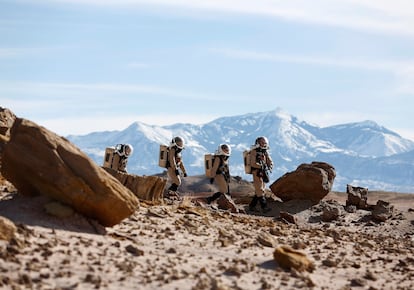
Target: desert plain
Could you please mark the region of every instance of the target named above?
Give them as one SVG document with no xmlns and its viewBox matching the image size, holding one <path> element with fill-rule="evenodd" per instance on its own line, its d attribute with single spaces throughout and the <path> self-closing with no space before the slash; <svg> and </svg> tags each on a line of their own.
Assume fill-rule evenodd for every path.
<svg viewBox="0 0 414 290">
<path fill-rule="evenodd" d="M 414 194 L 387 192 L 369 192 L 368 203 L 375 204 L 379 199 L 388 202 L 394 207 L 392 216 L 383 222 L 374 221 L 367 210 L 343 211 L 337 219 L 327 222 L 320 219 L 322 203 L 344 206 L 347 198 L 345 192 L 331 192 L 318 204 L 314 205 L 304 202 L 282 202 L 270 194 L 267 199 L 272 210 L 265 214 L 258 212 L 251 213 L 246 210 L 249 197 L 249 186 L 244 186 L 246 192 L 238 192 L 233 197 L 241 212 L 233 213 L 205 203 L 203 198 L 210 193 L 187 193 L 180 202 L 165 200 L 156 204 L 142 201 L 138 209 L 129 217 L 113 227 L 104 227 L 98 223 L 77 213 L 70 208 L 41 195 L 32 197 L 20 195 L 9 182 L 1 177 L 0 190 L 0 217 L 14 224 L 16 231 L 10 240 L 0 240 L 0 289 L 169 289 L 203 289 L 208 290 L 247 289 L 414 289 Z M 312 269 L 285 268 L 278 264 L 274 258 L 275 249 L 281 246 L 287 246 L 300 252 L 313 264 Z M 282 210 L 294 217 L 294 222 L 279 217 Z M 192 177 L 185 179 L 184 189 L 191 188 Z"/>
</svg>

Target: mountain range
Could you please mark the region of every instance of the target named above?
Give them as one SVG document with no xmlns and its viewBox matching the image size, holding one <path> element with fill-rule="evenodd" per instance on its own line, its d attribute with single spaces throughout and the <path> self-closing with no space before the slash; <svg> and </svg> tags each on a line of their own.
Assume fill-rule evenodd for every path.
<svg viewBox="0 0 414 290">
<path fill-rule="evenodd" d="M 289 171 L 295 170 L 300 164 L 315 161 L 326 162 L 335 167 L 337 175 L 333 187 L 335 191 L 345 191 L 347 184 L 369 188 L 369 190 L 378 190 L 414 193 L 414 142 L 405 138 L 373 121 L 366 121 L 323 127 L 310 124 L 295 117 L 278 108 L 276 110 L 219 118 L 207 123 L 199 125 L 181 123 L 165 126 L 150 125 L 140 122 L 135 122 L 123 130 L 96 132 L 85 135 L 70 135 L 66 138 L 80 148 L 98 164 L 102 166 L 105 148 L 128 142 L 135 148 L 133 154 L 128 161 L 128 172 L 139 175 L 150 175 L 162 173 L 165 169 L 158 166 L 159 144 L 169 144 L 173 136 L 182 136 L 186 142 L 183 152 L 183 159 L 189 175 L 204 175 L 204 154 L 214 152 L 219 144 L 228 143 L 233 148 L 230 160 L 230 172 L 251 181 L 251 176 L 244 174 L 242 151 L 250 148 L 258 136 L 265 136 L 269 139 L 270 151 L 274 164 L 270 183 Z"/>
</svg>

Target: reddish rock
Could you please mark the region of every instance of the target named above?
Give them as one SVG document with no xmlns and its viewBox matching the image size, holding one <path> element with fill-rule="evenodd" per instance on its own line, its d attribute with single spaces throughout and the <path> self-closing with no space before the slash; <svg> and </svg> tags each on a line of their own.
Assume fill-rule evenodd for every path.
<svg viewBox="0 0 414 290">
<path fill-rule="evenodd" d="M 10 140 L 3 145 L 1 174 L 16 187 L 19 193 L 27 195 L 43 194 L 71 206 L 77 211 L 100 222 L 103 226 L 113 226 L 132 214 L 138 206 L 139 202 L 136 196 L 116 179 L 96 164 L 84 153 L 66 139 L 28 120 L 16 118 L 10 132 Z"/>
<path fill-rule="evenodd" d="M 325 162 L 313 162 L 310 164 L 301 164 L 295 171 L 287 173 L 278 179 L 273 184 L 269 185 L 272 192 L 283 201 L 296 200 L 310 200 L 316 203 L 323 199 L 331 190 L 336 174 L 334 167 Z"/>
<path fill-rule="evenodd" d="M 140 176 L 126 173 L 109 168 L 103 167 L 104 169 L 116 178 L 126 187 L 132 191 L 139 199 L 149 201 L 155 202 L 162 201 L 163 193 L 168 179 L 155 176 Z"/>
<path fill-rule="evenodd" d="M 380 222 L 385 222 L 385 221 L 393 216 L 394 208 L 395 207 L 388 202 L 382 200 L 378 200 L 376 205 L 373 206 L 372 217 L 375 221 Z"/>
<path fill-rule="evenodd" d="M 368 206 L 367 200 L 368 198 L 368 188 L 358 187 L 347 184 L 347 197 L 346 206 L 355 206 L 359 209 L 366 209 Z"/>
<path fill-rule="evenodd" d="M 314 264 L 307 258 L 306 254 L 296 250 L 289 246 L 283 245 L 275 249 L 273 255 L 276 262 L 284 269 L 289 270 L 293 268 L 299 271 L 305 271 L 312 272 L 314 269 Z"/>
<path fill-rule="evenodd" d="M 217 202 L 219 209 L 228 210 L 229 210 L 233 213 L 237 213 L 239 212 L 234 202 L 231 198 L 231 197 L 226 194 L 222 194 L 218 199 Z"/>
<path fill-rule="evenodd" d="M 9 241 L 13 238 L 14 238 L 15 234 L 17 231 L 17 229 L 13 222 L 8 219 L 4 217 L 0 216 L 0 240 Z"/>
<path fill-rule="evenodd" d="M 294 215 L 289 213 L 285 211 L 280 211 L 279 215 L 281 219 L 289 223 L 296 224 L 297 224 L 297 220 L 295 216 Z"/>
</svg>

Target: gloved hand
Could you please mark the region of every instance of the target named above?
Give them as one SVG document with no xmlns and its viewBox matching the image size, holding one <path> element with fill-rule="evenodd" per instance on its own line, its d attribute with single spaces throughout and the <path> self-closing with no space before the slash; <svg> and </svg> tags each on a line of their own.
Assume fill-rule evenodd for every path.
<svg viewBox="0 0 414 290">
<path fill-rule="evenodd" d="M 176 168 L 175 173 L 178 177 L 179 175 L 179 170 L 177 169 Z"/>
<path fill-rule="evenodd" d="M 214 180 L 214 178 L 210 178 L 210 184 L 213 184 Z"/>
<path fill-rule="evenodd" d="M 183 176 L 186 177 L 187 177 L 187 173 L 184 173 Z"/>
</svg>

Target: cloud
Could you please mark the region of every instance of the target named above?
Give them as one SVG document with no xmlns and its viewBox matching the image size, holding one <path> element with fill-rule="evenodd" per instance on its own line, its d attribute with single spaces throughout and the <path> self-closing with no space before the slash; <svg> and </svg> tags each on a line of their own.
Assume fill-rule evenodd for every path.
<svg viewBox="0 0 414 290">
<path fill-rule="evenodd" d="M 280 62 L 311 65 L 328 66 L 363 69 L 370 70 L 392 70 L 398 68 L 405 67 L 405 63 L 401 62 L 377 61 L 372 61 L 352 59 L 345 59 L 341 57 L 332 58 L 315 56 L 302 56 L 298 55 L 276 54 L 243 50 L 235 49 L 219 48 L 215 48 L 210 50 L 210 51 L 222 54 L 228 57 L 241 59 L 265 61 Z"/>
<path fill-rule="evenodd" d="M 89 101 L 94 100 L 99 103 L 103 100 L 110 100 L 117 101 L 129 99 L 131 101 L 135 101 L 142 100 L 142 102 L 147 102 L 147 97 L 155 96 L 161 99 L 170 100 L 168 99 L 174 97 L 176 101 L 190 101 L 195 99 L 199 101 L 220 101 L 237 97 L 238 101 L 243 101 L 250 102 L 252 96 L 243 96 L 239 95 L 235 96 L 215 94 L 211 94 L 200 92 L 193 92 L 188 90 L 159 86 L 140 84 L 116 83 L 62 83 L 40 82 L 14 82 L 0 81 L 0 96 L 15 96 L 11 102 L 17 102 L 20 100 L 31 101 L 27 98 L 33 98 L 37 96 L 55 101 L 62 99 L 72 103 L 76 98 L 80 101 L 87 97 Z"/>
<path fill-rule="evenodd" d="M 186 114 L 179 113 L 161 114 L 153 113 L 155 114 L 140 115 L 136 116 L 136 120 L 147 124 L 163 126 L 164 125 L 169 125 L 177 123 L 181 123 L 202 124 L 207 123 L 217 118 L 223 117 L 215 113 L 195 114 L 184 113 Z"/>
<path fill-rule="evenodd" d="M 410 62 L 406 62 L 404 66 L 403 66 L 397 71 L 396 72 L 397 76 L 400 81 L 400 84 L 396 91 L 399 93 L 406 94 L 410 94 L 410 95 L 414 94 L 414 60 Z"/>
<path fill-rule="evenodd" d="M 182 96 L 191 95 L 189 93 L 171 88 L 165 88 L 158 86 L 132 84 L 110 83 L 62 83 L 40 82 L 0 82 L 0 94 L 4 94 L 9 93 L 22 95 L 26 94 L 31 96 L 36 95 L 40 95 L 44 97 L 61 98 L 72 97 L 72 98 L 89 96 L 90 97 L 97 96 L 101 97 L 112 96 L 115 94 L 125 94 L 129 93 L 138 94 L 155 94 L 173 97 L 174 96 Z"/>
<path fill-rule="evenodd" d="M 30 119 L 33 121 L 62 136 L 73 135 L 82 135 L 95 132 L 123 130 L 133 123 L 137 121 L 151 125 L 163 126 L 178 123 L 203 124 L 211 121 L 219 117 L 213 114 L 209 115 L 210 114 L 166 114 L 130 115 L 118 114 L 118 116 L 107 116 L 104 114 L 94 114 L 92 111 L 89 116 L 69 116 L 57 118 L 44 118 Z"/>
<path fill-rule="evenodd" d="M 63 136 L 72 135 L 82 135 L 94 132 L 110 131 L 123 130 L 129 125 L 136 121 L 137 121 L 136 116 L 127 116 L 111 117 L 103 116 L 91 115 L 82 117 L 76 116 L 69 116 L 62 118 L 43 118 L 33 119 L 31 120 L 51 131 Z"/>
<path fill-rule="evenodd" d="M 309 65 L 334 67 L 348 69 L 357 69 L 386 72 L 395 76 L 397 81 L 395 92 L 400 93 L 414 94 L 414 60 L 395 61 L 385 60 L 374 60 L 350 58 L 344 58 L 343 56 L 331 57 L 309 56 L 298 55 L 278 54 L 243 50 L 227 48 L 211 48 L 211 52 L 220 54 L 230 58 L 271 62 L 278 62 L 298 64 Z"/>
<path fill-rule="evenodd" d="M 45 0 L 42 2 L 59 4 L 64 3 L 68 4 L 91 5 L 121 9 L 135 7 L 156 8 L 158 12 L 162 8 L 164 13 L 186 13 L 190 18 L 195 13 L 201 12 L 206 15 L 218 13 L 261 16 L 280 19 L 287 21 L 348 28 L 373 32 L 406 35 L 414 35 L 414 2 L 407 0 L 334 0 L 316 0 L 312 1 L 306 0 L 275 1 L 263 0 L 252 1 L 248 0 L 177 0 L 173 1 L 169 0 Z M 36 4 L 42 1 L 31 1 Z"/>
</svg>

